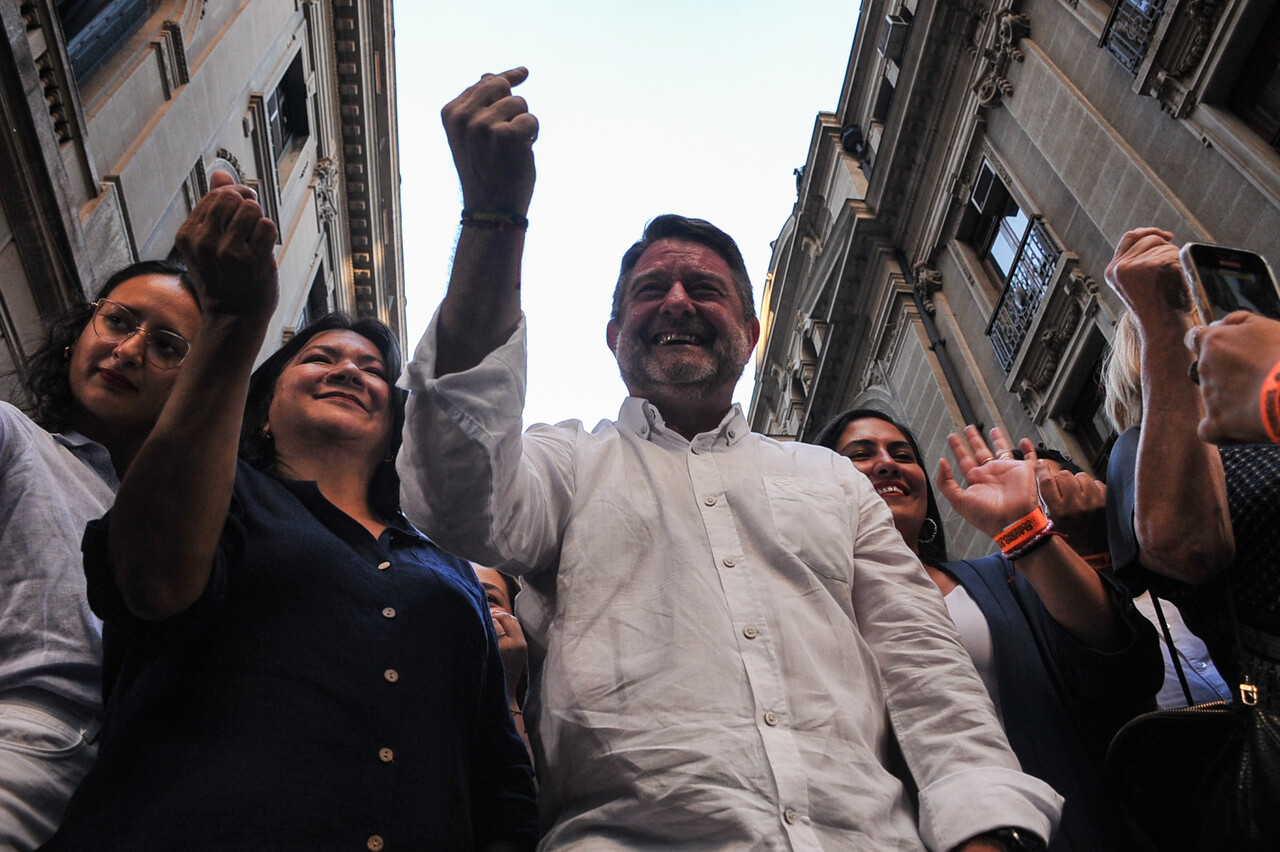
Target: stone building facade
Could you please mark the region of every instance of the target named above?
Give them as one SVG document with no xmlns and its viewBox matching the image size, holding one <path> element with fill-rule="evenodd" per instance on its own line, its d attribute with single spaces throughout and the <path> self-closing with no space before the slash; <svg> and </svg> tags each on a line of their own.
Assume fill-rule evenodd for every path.
<svg viewBox="0 0 1280 852">
<path fill-rule="evenodd" d="M 1125 230 L 1149 224 L 1171 230 L 1176 238 L 1246 247 L 1280 263 L 1280 6 L 1268 0 L 864 0 L 838 108 L 817 117 L 807 161 L 797 173 L 798 199 L 776 242 L 765 292 L 751 423 L 756 430 L 784 438 L 811 438 L 829 417 L 856 403 L 875 402 L 898 413 L 920 433 L 929 471 L 946 451 L 945 434 L 973 422 L 1062 448 L 1087 469 L 1103 473 L 1113 435 L 1100 410 L 1099 365 L 1123 305 L 1103 280 L 1104 269 Z M 977 555 L 992 546 L 950 516 L 947 525 L 954 555 Z"/>
<path fill-rule="evenodd" d="M 207 186 L 212 171 L 225 169 L 256 190 L 264 209 L 279 225 L 280 304 L 263 349 L 269 353 L 309 318 L 334 308 L 381 319 L 405 337 L 391 0 L 0 0 L 0 112 L 8 132 L 0 137 L 0 371 L 21 373 L 49 318 L 90 295 L 112 271 L 133 261 L 170 255 L 176 231 Z"/>
</svg>

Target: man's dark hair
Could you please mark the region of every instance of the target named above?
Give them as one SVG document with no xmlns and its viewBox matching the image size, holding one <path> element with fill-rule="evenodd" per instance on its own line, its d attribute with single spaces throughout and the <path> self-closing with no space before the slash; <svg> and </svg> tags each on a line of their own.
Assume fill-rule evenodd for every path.
<svg viewBox="0 0 1280 852">
<path fill-rule="evenodd" d="M 93 302 L 108 297 L 115 289 L 128 280 L 145 275 L 158 275 L 176 278 L 199 305 L 199 299 L 185 266 L 177 262 L 166 260 L 147 260 L 128 265 L 111 275 L 99 289 L 91 301 L 70 308 L 57 317 L 48 328 L 45 340 L 28 361 L 27 372 L 23 383 L 28 399 L 25 408 L 33 420 L 44 429 L 55 433 L 72 427 L 82 413 L 72 394 L 69 370 L 69 350 L 78 340 L 94 314 Z"/>
<path fill-rule="evenodd" d="M 826 424 L 812 442 L 838 452 L 840 439 L 849 423 L 859 419 L 872 418 L 886 422 L 898 430 L 906 439 L 910 445 L 918 463 L 923 467 L 924 459 L 914 432 L 907 426 L 886 413 L 875 408 L 855 408 L 837 415 Z M 929 542 L 919 541 L 919 558 L 923 563 L 937 567 L 948 561 L 944 529 L 939 508 L 926 472 L 924 479 L 926 492 L 926 517 L 936 524 L 937 533 Z"/>
<path fill-rule="evenodd" d="M 333 312 L 322 317 L 298 332 L 254 371 L 250 379 L 241 431 L 239 456 L 258 469 L 273 469 L 277 461 L 274 442 L 263 432 L 278 380 L 288 362 L 316 336 L 329 331 L 351 331 L 371 341 L 382 355 L 388 385 L 392 432 L 388 459 L 378 466 L 369 489 L 370 504 L 385 518 L 392 518 L 399 514 L 399 480 L 395 470 L 394 460 L 402 441 L 406 393 L 395 386 L 402 369 L 400 348 L 395 335 L 387 325 L 373 318 L 354 319 L 344 312 Z"/>
<path fill-rule="evenodd" d="M 666 239 L 682 240 L 703 245 L 717 253 L 729 267 L 734 285 L 742 302 L 744 319 L 749 322 L 756 317 L 751 284 L 742 256 L 735 242 L 729 235 L 705 220 L 664 213 L 654 218 L 646 225 L 642 238 L 631 246 L 623 256 L 619 275 L 613 296 L 611 320 L 620 322 L 627 283 L 632 271 L 645 251 L 656 242 Z"/>
</svg>

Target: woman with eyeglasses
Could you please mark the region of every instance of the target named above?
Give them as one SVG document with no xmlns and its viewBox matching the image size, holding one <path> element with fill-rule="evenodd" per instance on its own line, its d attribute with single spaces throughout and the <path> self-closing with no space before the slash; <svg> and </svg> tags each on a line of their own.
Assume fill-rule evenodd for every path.
<svg viewBox="0 0 1280 852">
<path fill-rule="evenodd" d="M 86 523 L 109 509 L 120 480 L 162 410 L 200 323 L 200 308 L 184 267 L 165 261 L 146 261 L 123 268 L 105 281 L 93 303 L 72 308 L 56 320 L 29 363 L 24 382 L 30 418 L 5 401 L 0 406 L 0 849 L 30 850 L 40 845 L 57 827 L 69 797 L 94 760 L 102 711 L 101 678 L 102 652 L 101 626 L 87 604 L 80 545 Z"/>
<path fill-rule="evenodd" d="M 111 512 L 85 533 L 84 558 L 90 601 L 105 621 L 109 642 L 121 651 L 120 666 L 110 671 L 106 723 L 98 761 L 77 792 L 47 850 L 297 850 L 330 849 L 533 850 L 538 833 L 532 767 L 508 711 L 501 653 L 483 590 L 468 563 L 437 548 L 402 518 L 394 462 L 404 419 L 404 394 L 394 386 L 402 364 L 395 334 L 377 319 L 330 314 L 305 327 L 250 375 L 276 302 L 275 227 L 254 202 L 218 187 L 199 203 L 178 237 L 205 305 L 199 341 L 156 428 L 140 451 Z"/>
</svg>

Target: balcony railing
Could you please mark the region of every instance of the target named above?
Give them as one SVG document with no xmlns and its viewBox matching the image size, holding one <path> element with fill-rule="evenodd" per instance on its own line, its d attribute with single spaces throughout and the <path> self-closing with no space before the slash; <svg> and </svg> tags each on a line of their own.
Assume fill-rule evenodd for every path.
<svg viewBox="0 0 1280 852">
<path fill-rule="evenodd" d="M 1167 0 L 1119 0 L 1114 5 L 1103 32 L 1100 44 L 1124 67 L 1132 74 L 1136 75 L 1145 58 L 1165 7 Z"/>
<path fill-rule="evenodd" d="M 991 318 L 987 331 L 1001 366 L 1007 374 L 1012 367 L 1041 304 L 1053 281 L 1063 250 L 1044 225 L 1041 217 L 1034 217 L 1014 259 L 1007 282 Z"/>
</svg>

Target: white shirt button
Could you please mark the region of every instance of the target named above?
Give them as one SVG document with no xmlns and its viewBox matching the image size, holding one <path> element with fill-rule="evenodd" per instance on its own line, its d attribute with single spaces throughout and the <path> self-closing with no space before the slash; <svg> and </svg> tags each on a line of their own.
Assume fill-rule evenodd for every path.
<svg viewBox="0 0 1280 852">
<path fill-rule="evenodd" d="M 794 809 L 788 808 L 784 811 L 783 818 L 789 824 L 794 824 L 799 821 L 799 814 Z"/>
<path fill-rule="evenodd" d="M 753 626 L 748 626 L 744 628 L 743 633 L 744 636 L 749 639 L 753 639 L 757 637 L 758 633 L 757 629 Z"/>
<path fill-rule="evenodd" d="M 709 496 L 703 499 L 704 505 L 710 507 L 715 505 L 717 501 L 714 496 Z"/>
<path fill-rule="evenodd" d="M 382 615 L 386 618 L 391 619 L 396 617 L 396 610 L 392 607 L 386 607 L 382 609 Z"/>
<path fill-rule="evenodd" d="M 377 566 L 378 570 L 385 571 L 391 567 L 391 562 L 384 561 Z M 381 842 L 380 837 L 379 840 Z"/>
<path fill-rule="evenodd" d="M 776 726 L 779 720 L 777 715 L 772 711 L 767 711 L 764 715 L 764 721 L 769 726 Z"/>
<path fill-rule="evenodd" d="M 392 762 L 394 758 L 394 753 L 392 749 L 383 747 L 379 752 L 379 757 L 382 762 L 387 763 Z"/>
<path fill-rule="evenodd" d="M 394 683 L 398 680 L 399 676 L 397 671 L 393 669 L 388 669 L 384 671 L 384 677 L 389 683 Z"/>
<path fill-rule="evenodd" d="M 722 564 L 726 567 L 733 568 L 736 564 L 736 560 L 731 557 L 727 557 L 722 560 Z"/>
<path fill-rule="evenodd" d="M 370 852 L 380 852 L 384 847 L 384 840 L 378 835 L 373 835 L 368 838 L 366 845 Z"/>
<path fill-rule="evenodd" d="M 694 454 L 700 454 L 701 450 L 698 446 L 692 446 L 690 451 Z"/>
</svg>

